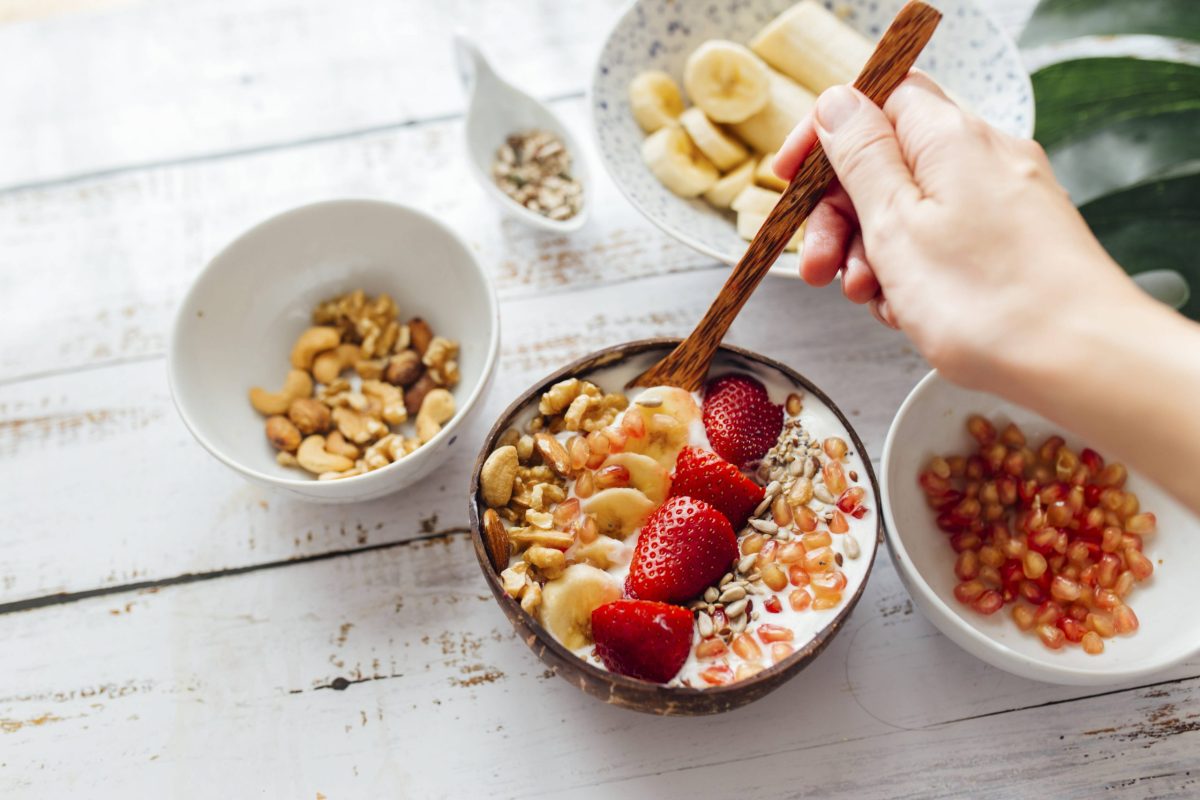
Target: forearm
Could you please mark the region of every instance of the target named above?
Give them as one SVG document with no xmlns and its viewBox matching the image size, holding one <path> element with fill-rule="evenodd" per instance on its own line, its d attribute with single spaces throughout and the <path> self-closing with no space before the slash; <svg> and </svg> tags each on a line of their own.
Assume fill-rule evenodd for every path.
<svg viewBox="0 0 1200 800">
<path fill-rule="evenodd" d="M 1195 511 L 1200 512 L 1200 326 L 1136 292 L 1119 292 L 1100 299 L 1086 295 L 1086 313 L 1067 312 L 1043 333 L 1041 346 L 1029 348 L 1009 365 L 1009 377 L 999 392 L 1077 433 L 1085 442 L 1139 470 Z"/>
</svg>

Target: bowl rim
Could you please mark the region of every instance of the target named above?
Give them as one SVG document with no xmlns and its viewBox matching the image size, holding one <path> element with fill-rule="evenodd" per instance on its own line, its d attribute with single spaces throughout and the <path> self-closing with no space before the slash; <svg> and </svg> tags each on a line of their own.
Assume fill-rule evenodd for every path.
<svg viewBox="0 0 1200 800">
<path fill-rule="evenodd" d="M 844 606 L 800 648 L 785 659 L 742 681 L 707 688 L 671 687 L 618 674 L 598 667 L 566 648 L 504 591 L 492 562 L 483 533 L 479 481 L 483 464 L 500 435 L 515 423 L 515 417 L 550 386 L 583 370 L 594 370 L 649 351 L 674 347 L 683 340 L 678 337 L 651 337 L 605 347 L 587 354 L 535 382 L 506 407 L 485 437 L 471 473 L 468 497 L 470 530 L 477 561 L 494 596 L 515 627 L 519 621 L 534 635 L 525 642 L 544 661 L 547 648 L 555 661 L 577 667 L 586 678 L 638 693 L 653 692 L 665 702 L 667 709 L 641 708 L 637 710 L 661 713 L 712 713 L 732 709 L 742 704 L 734 701 L 718 708 L 721 699 L 747 694 L 753 699 L 762 696 L 753 691 L 764 683 L 763 695 L 792 677 L 823 651 L 856 607 L 867 585 L 883 540 L 884 519 L 882 514 L 876 514 L 875 542 L 862 579 Z M 806 376 L 774 359 L 734 345 L 721 344 L 719 350 L 777 371 L 818 398 L 835 414 L 861 455 L 877 507 L 882 508 L 879 483 L 866 448 L 858 434 L 838 406 Z M 696 710 L 677 705 L 676 700 L 685 703 L 712 700 L 713 709 Z M 609 700 L 617 699 L 613 691 Z"/>
<path fill-rule="evenodd" d="M 458 233 L 428 212 L 398 202 L 366 197 L 329 198 L 301 205 L 258 221 L 232 239 L 207 261 L 194 278 L 177 307 L 172 324 L 167 350 L 168 385 L 173 403 L 186 428 L 201 446 L 222 463 L 249 478 L 275 487 L 300 490 L 305 494 L 338 492 L 314 487 L 378 483 L 383 475 L 409 469 L 425 460 L 447 436 L 452 436 L 486 389 L 498 358 L 500 331 L 499 306 L 494 282 L 474 252 Z M 176 352 L 181 346 L 183 325 L 201 282 L 214 269 L 214 264 L 234 248 L 261 232 L 263 228 L 286 219 L 336 208 L 353 206 L 377 208 L 414 217 L 447 237 L 461 248 L 485 289 L 490 324 L 489 343 L 479 378 L 448 423 L 431 439 L 407 457 L 372 471 L 334 481 L 318 481 L 314 477 L 282 478 L 240 463 L 217 448 L 199 428 L 186 409 L 178 385 L 179 359 Z"/>
<path fill-rule="evenodd" d="M 888 544 L 892 559 L 907 589 L 919 606 L 928 606 L 934 613 L 924 609 L 926 618 L 942 633 L 976 657 L 1004 671 L 1030 679 L 1079 685 L 1100 685 L 1147 677 L 1184 661 L 1200 652 L 1200 640 L 1193 648 L 1168 659 L 1145 666 L 1101 671 L 1093 669 L 1085 670 L 1065 664 L 1056 664 L 1022 655 L 971 625 L 933 589 L 909 556 L 892 511 L 889 474 L 892 451 L 896 447 L 897 431 L 902 419 L 919 403 L 929 387 L 941 382 L 952 384 L 935 369 L 926 374 L 912 389 L 901 404 L 886 435 L 880 465 L 883 516 Z M 990 657 L 980 655 L 967 644 L 980 646 Z"/>
<path fill-rule="evenodd" d="M 642 216 L 667 235 L 705 256 L 731 267 L 735 266 L 742 256 L 731 257 L 730 253 L 723 252 L 696 239 L 687 232 L 670 225 L 645 209 L 633 196 L 619 177 L 601 145 L 595 99 L 596 89 L 605 68 L 604 56 L 617 30 L 636 9 L 650 0 L 629 0 L 608 28 L 595 54 L 586 100 L 592 143 L 609 178 L 629 204 Z M 960 0 L 973 6 L 995 30 L 1006 49 L 1015 55 L 1015 60 L 1022 67 L 1016 73 L 1030 99 L 1026 127 L 1022 134 L 1024 139 L 1031 139 L 1034 131 L 1036 110 L 1034 104 L 1031 77 L 1020 56 L 1020 50 L 1015 41 L 976 0 Z M 788 268 L 782 255 L 769 269 L 767 274 L 796 280 L 800 278 L 798 268 Z"/>
</svg>

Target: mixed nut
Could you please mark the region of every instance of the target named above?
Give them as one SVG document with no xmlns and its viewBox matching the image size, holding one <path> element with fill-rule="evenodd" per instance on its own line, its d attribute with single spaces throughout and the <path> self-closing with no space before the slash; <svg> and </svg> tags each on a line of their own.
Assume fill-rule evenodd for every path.
<svg viewBox="0 0 1200 800">
<path fill-rule="evenodd" d="M 498 187 L 514 201 L 528 209 L 551 219 L 561 221 L 575 216 L 581 210 L 583 199 L 582 184 L 572 176 L 570 154 L 562 141 L 552 133 L 542 130 L 531 130 L 511 134 L 497 150 L 492 167 L 492 176 Z"/>
<path fill-rule="evenodd" d="M 290 355 L 291 367 L 278 393 L 255 387 L 248 392 L 251 405 L 267 418 L 265 428 L 268 441 L 277 450 L 276 461 L 285 466 L 298 466 L 324 480 L 351 477 L 378 469 L 403 458 L 434 437 L 455 413 L 455 400 L 450 391 L 459 381 L 458 343 L 435 334 L 426 321 L 417 316 L 402 324 L 395 301 L 386 293 L 370 299 L 361 289 L 320 302 L 312 312 L 312 325 L 297 338 Z M 405 433 L 403 426 L 412 420 L 413 433 Z"/>
</svg>

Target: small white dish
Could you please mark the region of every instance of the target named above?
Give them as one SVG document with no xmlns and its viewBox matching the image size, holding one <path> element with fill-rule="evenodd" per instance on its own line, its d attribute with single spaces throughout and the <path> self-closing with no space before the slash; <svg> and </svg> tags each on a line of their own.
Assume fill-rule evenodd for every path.
<svg viewBox="0 0 1200 800">
<path fill-rule="evenodd" d="M 557 115 L 545 105 L 500 77 L 473 41 L 460 32 L 455 34 L 453 42 L 460 76 L 469 99 L 464 125 L 465 143 L 471 171 L 484 190 L 502 209 L 515 218 L 534 227 L 557 233 L 567 233 L 579 230 L 586 221 L 591 202 L 590 184 L 586 161 L 579 144 Z M 582 208 L 573 216 L 564 220 L 555 220 L 530 210 L 513 200 L 498 187 L 492 177 L 491 170 L 498 149 L 510 134 L 535 129 L 548 130 L 560 139 L 570 155 L 572 175 L 583 189 Z"/>
<path fill-rule="evenodd" d="M 366 500 L 394 492 L 421 479 L 444 461 L 452 448 L 465 446 L 458 433 L 474 409 L 495 367 L 499 341 L 498 305 L 491 279 L 461 238 L 432 216 L 404 206 L 373 200 L 334 200 L 301 207 L 259 223 L 227 246 L 203 268 L 177 311 L 168 352 L 168 373 L 173 398 L 186 427 L 212 455 L 253 482 L 313 501 L 333 503 Z M 319 301 L 359 288 L 372 295 L 387 291 L 398 304 L 402 320 L 421 315 L 438 334 L 460 341 L 461 382 L 452 390 L 458 407 L 454 416 L 429 443 L 389 466 L 351 478 L 321 481 L 298 469 L 279 466 L 264 433 L 264 418 L 248 403 L 248 388 L 258 385 L 276 389 L 289 368 L 289 354 L 296 338 L 311 324 L 311 310 Z"/>
<path fill-rule="evenodd" d="M 632 205 L 664 232 L 713 259 L 735 265 L 749 244 L 737 235 L 734 214 L 715 209 L 701 199 L 683 200 L 664 187 L 642 162 L 641 147 L 645 135 L 633 119 L 628 100 L 628 85 L 637 74 L 648 69 L 664 70 L 682 84 L 683 66 L 690 53 L 706 40 L 722 38 L 745 43 L 778 14 L 794 5 L 797 0 L 734 0 L 722 3 L 684 2 L 677 0 L 635 0 L 616 22 L 603 45 L 594 70 L 590 98 L 594 135 L 601 159 L 615 183 Z M 1014 42 L 970 0 L 937 0 L 944 17 L 917 64 L 985 120 L 1012 135 L 1031 137 L 1034 111 L 1031 85 Z M 853 27 L 875 42 L 898 11 L 905 0 L 820 0 Z M 784 254 L 770 273 L 798 279 L 796 255 Z"/>
<path fill-rule="evenodd" d="M 1129 602 L 1141 625 L 1133 634 L 1105 640 L 1105 652 L 1093 657 L 1074 644 L 1052 652 L 1035 636 L 1016 628 L 1009 605 L 987 617 L 965 607 L 953 597 L 955 556 L 946 534 L 938 529 L 916 478 L 932 456 L 973 452 L 975 444 L 964 428 L 967 417 L 976 412 L 992 420 L 1018 423 L 1034 447 L 1047 436 L 1058 432 L 1077 453 L 1086 444 L 1038 415 L 993 396 L 957 387 L 933 371 L 917 385 L 902 404 L 885 440 L 880 476 L 884 516 L 892 558 L 902 580 L 917 606 L 939 630 L 967 651 L 1000 669 L 1034 680 L 1072 685 L 1106 685 L 1144 678 L 1200 653 L 1200 616 L 1186 612 L 1192 606 L 1193 576 L 1200 573 L 1200 519 L 1131 469 L 1126 488 L 1137 493 L 1143 509 L 1156 513 L 1158 533 L 1146 538 L 1146 552 L 1155 566 L 1155 574 L 1132 591 Z"/>
</svg>

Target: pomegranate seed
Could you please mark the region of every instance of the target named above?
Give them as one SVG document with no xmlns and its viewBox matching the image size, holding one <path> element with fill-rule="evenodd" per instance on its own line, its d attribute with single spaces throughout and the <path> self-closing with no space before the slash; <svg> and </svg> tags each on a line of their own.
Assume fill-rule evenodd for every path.
<svg viewBox="0 0 1200 800">
<path fill-rule="evenodd" d="M 929 496 L 933 497 L 942 495 L 951 489 L 950 480 L 946 477 L 942 477 L 931 471 L 919 473 L 918 480 L 920 485 Z"/>
<path fill-rule="evenodd" d="M 1153 564 L 1145 555 L 1133 548 L 1130 548 L 1125 551 L 1125 559 L 1129 570 L 1133 575 L 1136 580 L 1141 581 L 1150 577 L 1153 572 Z"/>
<path fill-rule="evenodd" d="M 956 576 L 962 581 L 970 580 L 978 576 L 979 568 L 979 561 L 978 554 L 974 551 L 969 550 L 960 554 L 956 562 L 954 570 Z"/>
<path fill-rule="evenodd" d="M 1089 631 L 1081 638 L 1081 643 L 1083 651 L 1091 655 L 1097 655 L 1103 653 L 1105 646 L 1103 641 L 1097 633 L 1093 631 Z"/>
<path fill-rule="evenodd" d="M 798 506 L 793 509 L 794 520 L 794 524 L 797 529 L 802 532 L 810 532 L 816 530 L 818 523 L 818 519 L 814 511 L 806 506 Z"/>
<path fill-rule="evenodd" d="M 1019 594 L 1027 600 L 1035 605 L 1039 605 L 1045 602 L 1048 598 L 1047 590 L 1037 582 L 1033 580 L 1025 580 L 1020 582 L 1018 589 Z"/>
<path fill-rule="evenodd" d="M 1038 458 L 1043 462 L 1049 464 L 1054 462 L 1057 456 L 1058 451 L 1065 443 L 1064 439 L 1060 436 L 1054 435 L 1046 439 L 1040 446 L 1038 452 Z"/>
<path fill-rule="evenodd" d="M 1024 472 L 1026 465 L 1025 456 L 1020 452 L 1010 452 L 1003 460 L 1002 468 L 1004 472 L 1012 476 L 1017 477 L 1021 476 Z"/>
<path fill-rule="evenodd" d="M 1026 444 L 1026 437 L 1019 427 L 1014 423 L 1009 423 L 1003 430 L 1000 435 L 1000 440 L 1009 447 L 1014 448 L 1023 448 Z"/>
<path fill-rule="evenodd" d="M 746 680 L 761 672 L 764 668 L 762 664 L 754 663 L 742 663 L 737 666 L 735 670 L 735 681 L 741 681 Z"/>
<path fill-rule="evenodd" d="M 771 596 L 762 602 L 766 611 L 770 613 L 779 613 L 782 609 L 781 602 L 777 596 Z"/>
<path fill-rule="evenodd" d="M 604 430 L 604 435 L 609 441 L 610 452 L 615 453 L 622 452 L 625 448 L 628 436 L 622 428 L 618 426 L 610 426 Z"/>
<path fill-rule="evenodd" d="M 1107 512 L 1113 512 L 1114 514 L 1123 507 L 1126 494 L 1119 489 L 1113 488 L 1105 488 L 1099 492 L 1099 505 Z"/>
<path fill-rule="evenodd" d="M 998 497 L 998 501 L 1005 506 L 1012 506 L 1017 502 L 1018 496 L 1018 484 L 1017 479 L 1012 476 L 1005 475 L 997 478 L 996 483 Z"/>
<path fill-rule="evenodd" d="M 1035 550 L 1030 550 L 1025 553 L 1022 563 L 1023 571 L 1026 577 L 1035 580 L 1043 575 L 1046 571 L 1047 567 L 1047 563 L 1044 555 Z"/>
<path fill-rule="evenodd" d="M 779 591 L 785 588 L 788 584 L 788 579 L 786 574 L 782 568 L 777 564 L 772 562 L 765 565 L 761 570 L 763 582 L 774 591 Z"/>
<path fill-rule="evenodd" d="M 800 539 L 800 543 L 803 549 L 810 552 L 823 547 L 828 547 L 832 545 L 832 538 L 828 531 L 819 531 L 817 532 L 803 535 Z"/>
<path fill-rule="evenodd" d="M 1117 557 L 1109 552 L 1102 556 L 1097 565 L 1096 582 L 1100 587 L 1107 589 L 1111 588 L 1115 583 L 1121 567 L 1121 560 Z"/>
<path fill-rule="evenodd" d="M 567 448 L 572 469 L 577 471 L 583 468 L 588 462 L 591 456 L 590 448 L 585 438 L 580 436 L 571 437 Z"/>
<path fill-rule="evenodd" d="M 847 443 L 839 437 L 828 437 L 823 442 L 823 447 L 824 451 L 828 457 L 837 461 L 844 457 L 847 451 Z"/>
<path fill-rule="evenodd" d="M 1081 602 L 1076 602 L 1067 609 L 1067 615 L 1076 621 L 1081 623 L 1085 621 L 1089 610 L 1088 606 Z"/>
<path fill-rule="evenodd" d="M 997 442 L 982 449 L 980 453 L 984 461 L 987 468 L 987 474 L 992 474 L 1000 471 L 1007 455 L 1008 451 L 1003 444 Z"/>
<path fill-rule="evenodd" d="M 1059 481 L 1068 481 L 1073 475 L 1079 464 L 1078 458 L 1072 451 L 1065 447 L 1061 447 L 1058 452 L 1055 462 L 1055 473 Z"/>
<path fill-rule="evenodd" d="M 792 646 L 783 642 L 777 642 L 772 644 L 770 650 L 772 663 L 778 663 L 784 660 L 794 652 Z"/>
<path fill-rule="evenodd" d="M 966 464 L 964 472 L 964 477 L 968 479 L 977 481 L 983 479 L 987 470 L 986 464 L 980 456 L 974 455 L 968 458 Z"/>
<path fill-rule="evenodd" d="M 589 433 L 586 438 L 589 448 L 593 454 L 606 455 L 610 452 L 610 441 L 603 431 L 596 430 Z"/>
<path fill-rule="evenodd" d="M 793 565 L 788 568 L 788 575 L 789 583 L 794 586 L 806 586 L 811 582 L 808 574 L 804 569 L 802 565 Z"/>
<path fill-rule="evenodd" d="M 1081 589 L 1080 585 L 1076 582 L 1061 575 L 1056 575 L 1052 580 L 1050 590 L 1051 595 L 1058 600 L 1066 602 L 1070 602 L 1078 599 Z"/>
<path fill-rule="evenodd" d="M 970 604 L 984 593 L 987 589 L 981 581 L 976 579 L 960 583 L 954 588 L 954 595 L 959 602 L 966 604 Z"/>
<path fill-rule="evenodd" d="M 786 543 L 778 550 L 777 561 L 782 564 L 793 564 L 803 561 L 805 554 L 805 548 L 800 542 L 792 541 Z"/>
<path fill-rule="evenodd" d="M 761 552 L 763 546 L 766 541 L 766 537 L 759 533 L 752 533 L 743 538 L 741 542 L 741 551 L 744 555 Z"/>
<path fill-rule="evenodd" d="M 776 540 L 768 539 L 759 550 L 756 565 L 760 570 L 775 560 L 776 552 L 780 545 Z"/>
<path fill-rule="evenodd" d="M 1108 526 L 1103 529 L 1101 542 L 1100 546 L 1102 551 L 1106 553 L 1112 553 L 1118 550 L 1122 544 L 1123 534 L 1121 530 L 1114 526 Z"/>
<path fill-rule="evenodd" d="M 812 603 L 813 610 L 826 610 L 834 608 L 841 603 L 841 594 L 826 597 L 824 596 L 815 598 Z"/>
<path fill-rule="evenodd" d="M 1123 598 L 1128 595 L 1134 584 L 1136 579 L 1131 571 L 1127 570 L 1120 573 L 1112 589 L 1119 597 Z"/>
<path fill-rule="evenodd" d="M 595 517 L 589 514 L 583 514 L 577 521 L 575 525 L 578 539 L 581 543 L 586 544 L 590 543 L 596 540 L 599 534 L 598 526 Z"/>
<path fill-rule="evenodd" d="M 973 609 L 980 613 L 987 615 L 994 613 L 1000 609 L 1004 602 L 1002 595 L 997 590 L 987 590 L 971 603 Z"/>
<path fill-rule="evenodd" d="M 1062 630 L 1055 626 L 1042 624 L 1038 626 L 1036 630 L 1038 636 L 1046 647 L 1053 650 L 1058 650 L 1065 644 L 1066 638 Z"/>
<path fill-rule="evenodd" d="M 580 503 L 578 498 L 568 498 L 556 506 L 553 512 L 552 517 L 555 527 L 560 530 L 566 530 L 569 525 L 576 519 L 580 511 Z"/>
<path fill-rule="evenodd" d="M 1035 624 L 1035 614 L 1034 610 L 1031 606 L 1023 604 L 1014 605 L 1011 613 L 1013 618 L 1019 629 L 1026 631 L 1032 629 Z"/>
<path fill-rule="evenodd" d="M 769 644 L 776 642 L 785 642 L 792 641 L 794 637 L 793 631 L 789 628 L 780 625 L 770 624 L 760 624 L 757 629 L 758 636 L 762 643 Z"/>
<path fill-rule="evenodd" d="M 965 474 L 966 466 L 966 458 L 962 456 L 950 456 L 945 460 L 950 469 L 950 475 L 953 477 L 961 477 Z"/>
<path fill-rule="evenodd" d="M 1132 492 L 1126 492 L 1123 505 L 1118 513 L 1123 519 L 1127 519 L 1132 516 L 1137 514 L 1140 508 L 1140 504 L 1137 495 Z"/>
<path fill-rule="evenodd" d="M 580 474 L 576 480 L 574 488 L 575 494 L 580 498 L 586 499 L 595 492 L 594 473 L 586 469 Z"/>
<path fill-rule="evenodd" d="M 1098 564 L 1088 564 L 1080 574 L 1079 579 L 1080 583 L 1084 585 L 1084 593 L 1085 597 L 1089 595 L 1091 587 L 1095 586 L 1097 582 Z"/>
<path fill-rule="evenodd" d="M 1102 486 L 1109 487 L 1122 488 L 1127 480 L 1127 471 L 1124 465 L 1118 462 L 1114 462 L 1104 467 L 1096 477 L 1096 483 Z"/>
<path fill-rule="evenodd" d="M 929 462 L 928 471 L 941 478 L 945 479 L 949 479 L 952 474 L 950 465 L 947 460 L 941 457 L 935 457 Z"/>
<path fill-rule="evenodd" d="M 696 657 L 700 659 L 707 659 L 716 658 L 725 655 L 728 651 L 724 641 L 718 638 L 710 638 L 700 642 L 695 649 Z"/>
<path fill-rule="evenodd" d="M 1062 607 L 1053 601 L 1046 601 L 1039 606 L 1035 613 L 1035 619 L 1039 625 L 1055 625 L 1064 614 Z"/>
<path fill-rule="evenodd" d="M 812 591 L 818 596 L 828 596 L 835 593 L 840 594 L 847 584 L 847 579 L 845 573 L 839 571 L 835 572 L 815 575 L 810 578 Z"/>
<path fill-rule="evenodd" d="M 834 510 L 828 525 L 829 531 L 833 533 L 844 533 L 848 532 L 849 528 L 848 522 L 844 516 L 839 510 Z"/>
<path fill-rule="evenodd" d="M 781 528 L 786 528 L 791 524 L 793 517 L 791 509 L 785 496 L 781 494 L 772 502 L 771 509 L 773 521 Z"/>
<path fill-rule="evenodd" d="M 1059 619 L 1056 626 L 1062 631 L 1068 641 L 1075 643 L 1081 642 L 1086 630 L 1078 621 L 1071 617 L 1067 616 Z"/>
<path fill-rule="evenodd" d="M 1143 541 L 1140 536 L 1136 534 L 1124 533 L 1122 536 L 1122 540 L 1120 549 L 1123 551 L 1132 548 L 1142 553 L 1144 546 Z"/>
<path fill-rule="evenodd" d="M 1006 538 L 1001 548 L 1007 558 L 1012 559 L 1022 559 L 1028 550 L 1025 540 L 1021 538 Z"/>
<path fill-rule="evenodd" d="M 863 519 L 866 515 L 868 513 L 869 509 L 865 506 L 860 505 L 851 512 L 851 516 L 852 516 L 856 519 Z"/>
<path fill-rule="evenodd" d="M 1081 463 L 1094 475 L 1098 474 L 1104 467 L 1104 459 L 1099 453 L 1090 448 L 1084 448 L 1081 452 L 1079 458 Z"/>
<path fill-rule="evenodd" d="M 718 664 L 707 668 L 700 673 L 699 677 L 704 681 L 710 685 L 724 685 L 732 682 L 734 678 L 734 674 L 730 668 L 725 664 Z"/>
<path fill-rule="evenodd" d="M 1043 488 L 1038 492 L 1038 496 L 1043 506 L 1049 506 L 1053 504 L 1065 501 L 1069 489 L 1067 485 L 1061 482 L 1055 482 Z"/>
<path fill-rule="evenodd" d="M 734 638 L 731 643 L 731 648 L 736 655 L 745 660 L 750 661 L 758 661 L 762 656 L 762 652 L 759 646 L 748 632 L 743 632 Z"/>
<path fill-rule="evenodd" d="M 1127 605 L 1121 604 L 1116 607 L 1113 611 L 1113 618 L 1115 631 L 1120 634 L 1130 633 L 1136 630 L 1139 626 L 1139 621 L 1131 608 Z"/>
<path fill-rule="evenodd" d="M 1085 506 L 1092 507 L 1100 503 L 1103 492 L 1102 487 L 1095 484 L 1089 484 L 1084 487 L 1084 494 Z"/>
<path fill-rule="evenodd" d="M 985 418 L 979 415 L 971 415 L 966 422 L 968 432 L 972 435 L 981 446 L 986 446 L 993 442 L 996 437 L 996 431 L 993 425 Z"/>
<path fill-rule="evenodd" d="M 594 473 L 595 487 L 599 490 L 610 488 L 627 487 L 630 485 L 630 473 L 627 467 L 618 464 L 602 468 Z"/>
<path fill-rule="evenodd" d="M 1074 514 L 1065 501 L 1060 500 L 1052 503 L 1046 511 L 1046 523 L 1055 527 L 1063 527 L 1073 518 Z"/>
<path fill-rule="evenodd" d="M 854 486 L 845 490 L 837 500 L 837 507 L 842 511 L 846 513 L 851 513 L 860 506 L 865 496 L 865 491 L 862 487 Z"/>
<path fill-rule="evenodd" d="M 621 426 L 622 432 L 629 438 L 638 439 L 643 438 L 646 434 L 645 420 L 640 413 L 627 413 L 622 417 Z"/>
<path fill-rule="evenodd" d="M 979 535 L 971 532 L 964 532 L 952 535 L 950 539 L 952 548 L 957 552 L 963 552 L 970 549 L 976 549 L 980 546 L 981 542 Z"/>
<path fill-rule="evenodd" d="M 832 495 L 837 496 L 843 493 L 847 488 L 847 483 L 844 472 L 840 463 L 836 461 L 827 461 L 822 469 L 825 481 L 826 487 Z"/>
<path fill-rule="evenodd" d="M 1140 535 L 1145 535 L 1154 533 L 1156 528 L 1156 518 L 1154 514 L 1150 512 L 1144 512 L 1133 515 L 1127 518 L 1125 522 L 1125 528 L 1128 532 Z"/>
<path fill-rule="evenodd" d="M 1115 626 L 1114 621 L 1111 615 L 1102 611 L 1089 612 L 1085 620 L 1085 624 L 1087 628 L 1105 638 L 1110 638 L 1115 635 Z"/>
<path fill-rule="evenodd" d="M 998 568 L 1005 562 L 1005 555 L 997 548 L 991 545 L 985 545 L 978 551 L 979 561 L 983 564 L 993 567 Z"/>
<path fill-rule="evenodd" d="M 728 626 L 728 620 L 723 607 L 717 607 L 712 614 L 714 625 L 714 629 L 717 631 L 724 631 Z"/>
<path fill-rule="evenodd" d="M 1094 594 L 1094 604 L 1098 609 L 1110 610 L 1116 608 L 1121 602 L 1120 597 L 1113 591 L 1106 589 L 1101 589 Z"/>
<path fill-rule="evenodd" d="M 1079 565 L 1087 564 L 1090 553 L 1088 543 L 1081 541 L 1075 541 L 1068 546 L 1067 557 L 1069 561 Z"/>
<path fill-rule="evenodd" d="M 812 601 L 812 597 L 808 592 L 803 589 L 795 589 L 789 593 L 788 598 L 790 607 L 795 611 L 799 612 L 808 608 Z"/>
</svg>

